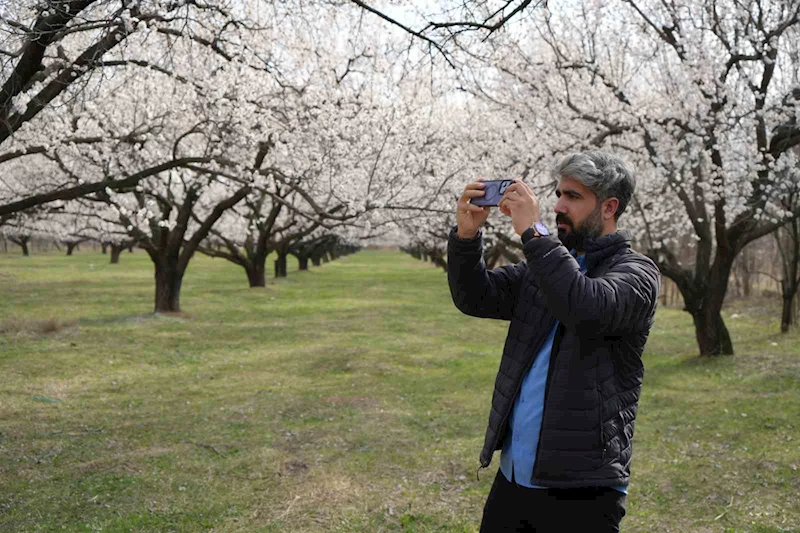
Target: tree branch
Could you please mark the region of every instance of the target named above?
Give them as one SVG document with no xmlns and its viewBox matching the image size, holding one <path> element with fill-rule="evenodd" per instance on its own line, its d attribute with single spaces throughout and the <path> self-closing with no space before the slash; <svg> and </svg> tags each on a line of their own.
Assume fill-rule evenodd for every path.
<svg viewBox="0 0 800 533">
<path fill-rule="evenodd" d="M 188 157 L 170 161 L 141 171 L 125 178 L 116 180 L 109 179 L 45 193 L 28 197 L 22 200 L 0 205 L 0 216 L 8 215 L 19 212 L 54 201 L 64 201 L 71 200 L 108 189 L 118 191 L 133 188 L 143 179 L 173 168 L 186 167 L 193 164 L 207 163 L 212 159 L 201 157 Z"/>
</svg>

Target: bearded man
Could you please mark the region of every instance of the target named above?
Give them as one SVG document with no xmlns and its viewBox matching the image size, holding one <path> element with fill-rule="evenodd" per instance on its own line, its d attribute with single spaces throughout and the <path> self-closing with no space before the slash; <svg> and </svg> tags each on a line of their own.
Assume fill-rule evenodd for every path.
<svg viewBox="0 0 800 533">
<path fill-rule="evenodd" d="M 507 188 L 497 207 L 510 219 L 522 242 L 525 260 L 488 271 L 483 258 L 482 228 L 492 208 L 473 205 L 470 200 L 485 195 L 482 181 L 467 184 L 457 204 L 457 224 L 450 233 L 448 248 L 448 280 L 453 300 L 458 309 L 471 316 L 507 320 L 510 324 L 495 384 L 485 441 L 480 456 L 481 467 L 488 467 L 496 450 L 501 450 L 500 465 L 484 507 L 480 532 L 619 532 L 629 483 L 634 425 L 644 372 L 641 356 L 653 322 L 660 283 L 660 273 L 652 260 L 631 250 L 629 234 L 617 230 L 617 223 L 632 198 L 635 182 L 631 169 L 622 159 L 602 151 L 568 154 L 555 165 L 557 237 L 541 221 L 539 200 L 527 184 L 517 180 Z"/>
</svg>

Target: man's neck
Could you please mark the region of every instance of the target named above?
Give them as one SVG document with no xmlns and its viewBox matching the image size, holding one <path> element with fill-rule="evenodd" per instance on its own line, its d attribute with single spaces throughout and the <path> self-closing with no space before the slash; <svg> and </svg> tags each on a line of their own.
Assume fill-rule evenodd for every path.
<svg viewBox="0 0 800 533">
<path fill-rule="evenodd" d="M 601 234 L 597 238 L 609 235 L 617 232 L 616 223 L 611 223 L 606 225 L 605 225 L 603 230 Z M 585 251 L 583 250 L 573 250 L 574 256 L 579 256 L 584 255 Z"/>
<path fill-rule="evenodd" d="M 608 222 L 604 224 L 603 231 L 601 234 L 601 236 L 612 234 L 617 232 L 616 222 L 612 220 L 612 221 Z"/>
</svg>

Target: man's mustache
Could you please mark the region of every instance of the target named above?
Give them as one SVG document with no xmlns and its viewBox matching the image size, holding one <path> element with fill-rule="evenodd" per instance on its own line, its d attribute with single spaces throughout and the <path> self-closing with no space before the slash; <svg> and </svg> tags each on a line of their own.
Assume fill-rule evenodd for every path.
<svg viewBox="0 0 800 533">
<path fill-rule="evenodd" d="M 570 218 L 567 216 L 562 214 L 558 214 L 556 217 L 556 223 L 559 224 L 563 224 L 567 225 L 572 229 L 574 230 L 574 225 Z"/>
</svg>

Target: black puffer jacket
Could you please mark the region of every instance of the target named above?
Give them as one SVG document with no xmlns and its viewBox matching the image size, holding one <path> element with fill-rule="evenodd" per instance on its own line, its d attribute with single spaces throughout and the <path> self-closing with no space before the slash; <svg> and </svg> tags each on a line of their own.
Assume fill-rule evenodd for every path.
<svg viewBox="0 0 800 533">
<path fill-rule="evenodd" d="M 495 450 L 502 448 L 511 410 L 523 379 L 556 319 L 560 322 L 552 350 L 545 395 L 545 403 L 535 465 L 530 481 L 534 485 L 561 488 L 628 485 L 634 424 L 644 371 L 641 356 L 653 321 L 660 282 L 660 272 L 651 260 L 631 250 L 628 235 L 620 232 L 588 241 L 585 246 L 587 273 L 581 273 L 577 262 L 555 236 L 530 239 L 524 246 L 525 261 L 487 271 L 482 254 L 482 235 L 470 240 L 459 240 L 453 227 L 448 244 L 448 278 L 452 297 L 458 309 L 469 315 L 511 321 L 496 381 L 484 446 L 480 456 L 481 466 L 488 466 Z"/>
</svg>

